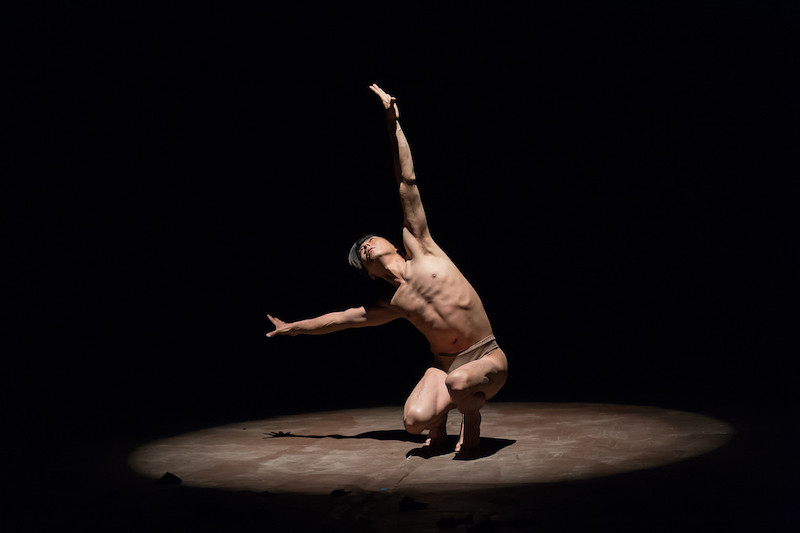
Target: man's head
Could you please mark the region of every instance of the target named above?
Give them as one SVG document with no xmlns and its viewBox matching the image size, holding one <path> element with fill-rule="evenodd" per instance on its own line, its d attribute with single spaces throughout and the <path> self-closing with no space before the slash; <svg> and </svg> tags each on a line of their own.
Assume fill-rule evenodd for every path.
<svg viewBox="0 0 800 533">
<path fill-rule="evenodd" d="M 348 260 L 350 265 L 374 279 L 379 268 L 382 264 L 381 259 L 394 254 L 399 254 L 398 250 L 391 242 L 384 238 L 373 234 L 368 234 L 356 241 L 351 248 L 349 253 Z"/>
</svg>

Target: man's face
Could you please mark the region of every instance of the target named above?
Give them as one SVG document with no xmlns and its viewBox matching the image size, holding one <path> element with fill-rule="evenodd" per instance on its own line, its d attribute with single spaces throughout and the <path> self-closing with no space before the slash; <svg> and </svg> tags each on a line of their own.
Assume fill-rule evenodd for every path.
<svg viewBox="0 0 800 533">
<path fill-rule="evenodd" d="M 361 246 L 359 250 L 359 254 L 361 261 L 365 268 L 369 271 L 369 266 L 376 263 L 379 259 L 379 258 L 388 254 L 396 254 L 398 249 L 389 241 L 383 237 L 373 236 L 366 240 Z"/>
</svg>

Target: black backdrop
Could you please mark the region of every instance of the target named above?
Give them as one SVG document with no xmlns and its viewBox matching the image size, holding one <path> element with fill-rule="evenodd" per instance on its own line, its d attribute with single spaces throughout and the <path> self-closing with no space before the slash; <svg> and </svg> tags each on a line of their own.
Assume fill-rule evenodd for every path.
<svg viewBox="0 0 800 533">
<path fill-rule="evenodd" d="M 512 375 L 498 401 L 586 401 L 649 404 L 720 414 L 790 405 L 787 349 L 778 339 L 791 321 L 779 312 L 790 286 L 782 275 L 797 254 L 789 229 L 797 171 L 790 163 L 797 146 L 797 7 L 792 3 L 696 2 L 690 7 L 612 3 L 513 3 L 481 8 L 454 3 L 391 5 L 298 4 L 291 8 L 196 1 L 148 7 L 85 3 L 26 4 L 8 15 L 15 31 L 8 33 L 3 201 L 7 205 L 3 310 L 6 326 L 5 414 L 48 432 L 130 432 L 253 418 L 277 413 L 401 403 L 430 358 L 423 338 L 406 322 L 318 337 L 264 339 L 267 312 L 290 321 L 361 303 L 375 291 L 345 264 L 349 244 L 367 231 L 399 238 L 401 219 L 380 105 L 367 86 L 375 81 L 398 97 L 433 235 L 481 293 L 501 344 L 510 356 Z"/>
</svg>

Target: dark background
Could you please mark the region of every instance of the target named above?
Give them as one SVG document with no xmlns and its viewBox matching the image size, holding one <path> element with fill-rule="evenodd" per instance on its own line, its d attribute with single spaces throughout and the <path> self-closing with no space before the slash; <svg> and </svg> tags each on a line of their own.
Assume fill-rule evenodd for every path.
<svg viewBox="0 0 800 533">
<path fill-rule="evenodd" d="M 481 294 L 501 344 L 510 357 L 511 375 L 499 401 L 578 401 L 641 404 L 703 412 L 726 419 L 794 416 L 790 352 L 781 337 L 795 323 L 780 309 L 792 292 L 788 273 L 797 249 L 789 224 L 795 208 L 798 99 L 797 5 L 793 2 L 695 2 L 687 6 L 606 2 L 508 3 L 474 8 L 462 3 L 411 4 L 297 3 L 290 7 L 201 1 L 152 6 L 72 2 L 24 5 L 7 14 L 4 119 L 4 334 L 3 412 L 30 437 L 137 436 L 291 412 L 401 404 L 430 359 L 424 339 L 407 322 L 325 336 L 266 339 L 266 312 L 291 321 L 367 302 L 375 290 L 346 265 L 350 243 L 368 231 L 399 239 L 401 219 L 380 103 L 367 87 L 375 81 L 398 98 L 433 235 Z"/>
</svg>

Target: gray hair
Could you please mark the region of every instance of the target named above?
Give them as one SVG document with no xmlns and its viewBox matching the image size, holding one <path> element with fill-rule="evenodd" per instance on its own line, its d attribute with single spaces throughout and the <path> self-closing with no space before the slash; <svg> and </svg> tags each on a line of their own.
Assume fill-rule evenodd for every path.
<svg viewBox="0 0 800 533">
<path fill-rule="evenodd" d="M 365 241 L 372 237 L 377 236 L 374 234 L 367 234 L 361 238 L 356 241 L 352 246 L 349 253 L 348 257 L 348 261 L 350 265 L 359 271 L 365 272 L 361 259 L 360 252 L 360 248 Z"/>
</svg>

